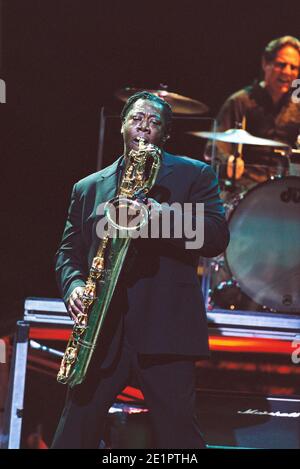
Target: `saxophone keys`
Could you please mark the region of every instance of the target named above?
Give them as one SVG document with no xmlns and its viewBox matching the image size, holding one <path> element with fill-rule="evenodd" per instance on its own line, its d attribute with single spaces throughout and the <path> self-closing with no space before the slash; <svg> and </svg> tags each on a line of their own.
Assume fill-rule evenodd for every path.
<svg viewBox="0 0 300 469">
<path fill-rule="evenodd" d="M 91 270 L 96 272 L 99 271 L 101 272 L 103 270 L 104 266 L 104 260 L 103 256 L 101 257 L 94 257 L 92 265 Z"/>
<path fill-rule="evenodd" d="M 66 352 L 65 361 L 66 365 L 72 365 L 75 361 L 77 357 L 77 349 L 73 347 L 69 347 Z"/>
<path fill-rule="evenodd" d="M 96 284 L 94 283 L 89 283 L 91 284 L 87 284 L 83 294 L 82 297 L 82 301 L 85 306 L 89 306 L 94 300 L 96 292 Z"/>
</svg>

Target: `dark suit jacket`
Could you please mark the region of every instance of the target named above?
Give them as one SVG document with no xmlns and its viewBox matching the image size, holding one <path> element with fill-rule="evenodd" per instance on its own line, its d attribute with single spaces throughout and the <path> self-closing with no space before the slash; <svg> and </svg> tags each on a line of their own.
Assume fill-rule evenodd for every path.
<svg viewBox="0 0 300 469">
<path fill-rule="evenodd" d="M 154 198 L 160 202 L 188 202 L 192 203 L 201 202 L 205 204 L 204 243 L 201 249 L 191 250 L 185 248 L 185 239 L 142 239 L 132 240 L 111 306 L 111 318 L 115 317 L 108 328 L 109 341 L 116 337 L 116 331 L 124 328 L 129 339 L 140 353 L 151 354 L 174 354 L 194 356 L 208 355 L 208 338 L 205 308 L 197 271 L 199 256 L 212 257 L 218 255 L 226 249 L 229 239 L 229 235 L 222 205 L 219 196 L 218 184 L 213 170 L 207 164 L 184 157 L 179 157 L 165 153 L 156 183 L 150 194 Z M 85 178 L 74 185 L 68 216 L 61 244 L 57 254 L 56 270 L 58 282 L 66 302 L 74 287 L 84 285 L 91 262 L 99 243 L 96 233 L 96 224 L 98 220 L 96 213 L 97 206 L 115 196 L 120 167 L 120 159 L 110 166 Z"/>
</svg>

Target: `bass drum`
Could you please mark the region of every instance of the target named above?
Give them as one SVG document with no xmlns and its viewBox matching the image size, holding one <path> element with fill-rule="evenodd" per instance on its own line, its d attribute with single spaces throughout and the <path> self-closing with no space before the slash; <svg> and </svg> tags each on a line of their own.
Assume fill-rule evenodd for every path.
<svg viewBox="0 0 300 469">
<path fill-rule="evenodd" d="M 227 264 L 233 277 L 238 283 L 242 291 L 257 303 L 272 310 L 289 313 L 300 313 L 300 177 L 288 176 L 263 183 L 250 190 L 240 200 L 229 216 L 229 227 L 231 235 L 231 240 L 225 255 Z"/>
</svg>

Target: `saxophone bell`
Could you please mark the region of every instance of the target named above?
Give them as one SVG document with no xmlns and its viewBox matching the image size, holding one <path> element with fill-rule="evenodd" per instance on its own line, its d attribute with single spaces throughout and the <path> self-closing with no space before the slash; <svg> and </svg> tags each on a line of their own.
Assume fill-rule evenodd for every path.
<svg viewBox="0 0 300 469">
<path fill-rule="evenodd" d="M 105 203 L 104 209 L 104 213 L 108 221 L 109 225 L 116 229 L 120 234 L 127 233 L 141 229 L 145 225 L 147 224 L 149 216 L 147 207 L 142 203 L 139 200 L 126 198 L 127 197 L 117 197 Z"/>
</svg>

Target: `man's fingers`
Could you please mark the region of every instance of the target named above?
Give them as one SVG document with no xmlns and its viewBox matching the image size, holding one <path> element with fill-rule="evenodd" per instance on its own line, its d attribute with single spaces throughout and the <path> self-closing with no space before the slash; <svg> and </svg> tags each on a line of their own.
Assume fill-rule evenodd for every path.
<svg viewBox="0 0 300 469">
<path fill-rule="evenodd" d="M 68 309 L 69 315 L 71 319 L 75 322 L 77 321 L 77 317 L 73 312 L 71 306 L 69 306 Z"/>
<path fill-rule="evenodd" d="M 69 298 L 68 307 L 68 311 L 71 318 L 75 321 L 77 321 L 77 316 L 84 311 L 84 307 L 81 298 L 84 291 L 84 287 L 76 287 L 73 291 Z"/>
<path fill-rule="evenodd" d="M 83 305 L 81 299 L 77 297 L 74 302 L 75 306 L 81 311 L 79 312 L 83 312 L 83 308 L 84 310 Z"/>
<path fill-rule="evenodd" d="M 147 204 L 148 208 L 150 212 L 150 217 L 153 218 L 157 216 L 161 213 L 162 209 L 162 208 L 161 204 L 154 199 L 150 198 L 149 197 Z"/>
<path fill-rule="evenodd" d="M 78 317 L 76 316 L 82 312 L 82 310 L 76 305 L 78 304 L 74 302 L 72 298 L 70 298 L 69 303 L 69 308 L 71 309 L 71 313 L 75 315 L 75 317 Z M 75 300 L 78 301 L 80 300 Z"/>
</svg>

